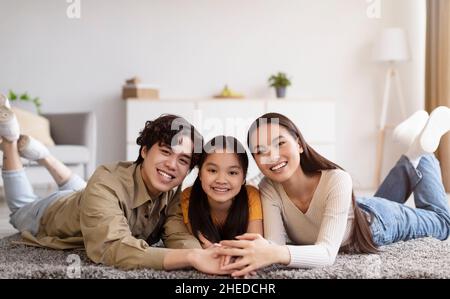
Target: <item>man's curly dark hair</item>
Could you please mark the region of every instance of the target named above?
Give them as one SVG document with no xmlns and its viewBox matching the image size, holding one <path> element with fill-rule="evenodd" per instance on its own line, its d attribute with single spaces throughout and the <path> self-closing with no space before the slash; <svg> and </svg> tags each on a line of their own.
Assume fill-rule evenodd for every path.
<svg viewBox="0 0 450 299">
<path fill-rule="evenodd" d="M 194 126 L 185 119 L 179 116 L 170 114 L 164 114 L 152 121 L 147 121 L 144 128 L 140 133 L 136 141 L 140 147 L 138 157 L 134 163 L 141 164 L 144 160 L 141 156 L 142 147 L 146 146 L 149 150 L 154 144 L 165 145 L 171 147 L 173 142 L 179 142 L 173 138 L 181 135 L 190 137 L 194 147 L 190 168 L 192 170 L 196 164 L 202 152 L 203 146 L 203 136 L 196 130 Z"/>
</svg>

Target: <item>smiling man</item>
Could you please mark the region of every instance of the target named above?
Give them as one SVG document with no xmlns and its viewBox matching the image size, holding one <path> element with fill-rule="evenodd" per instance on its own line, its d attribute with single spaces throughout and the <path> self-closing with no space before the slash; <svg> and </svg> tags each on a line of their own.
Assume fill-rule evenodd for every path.
<svg viewBox="0 0 450 299">
<path fill-rule="evenodd" d="M 11 224 L 20 231 L 27 244 L 58 249 L 85 247 L 88 257 L 94 262 L 126 269 L 140 268 L 169 269 L 185 268 L 190 266 L 207 273 L 226 274 L 219 270 L 219 260 L 216 256 L 214 248 L 203 250 L 197 240 L 188 231 L 183 222 L 180 204 L 180 186 L 185 177 L 194 166 L 203 145 L 203 138 L 193 126 L 182 118 L 172 115 L 164 115 L 152 121 L 148 121 L 137 139 L 137 143 L 140 147 L 138 159 L 134 162 L 119 162 L 98 167 L 87 184 L 51 155 L 45 146 L 30 137 L 21 135 L 17 119 L 10 109 L 7 97 L 1 97 L 0 135 L 3 139 L 2 148 L 4 155 L 2 176 L 4 181 L 5 198 L 11 211 Z M 47 168 L 59 186 L 59 190 L 46 198 L 38 198 L 34 193 L 23 169 L 20 157 L 36 161 Z M 149 246 L 162 239 L 166 247 L 178 249 L 168 249 Z"/>
</svg>

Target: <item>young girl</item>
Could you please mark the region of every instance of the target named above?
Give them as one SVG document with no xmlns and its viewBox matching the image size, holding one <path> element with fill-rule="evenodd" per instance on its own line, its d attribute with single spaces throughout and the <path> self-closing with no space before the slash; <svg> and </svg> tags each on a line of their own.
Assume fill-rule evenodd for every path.
<svg viewBox="0 0 450 299">
<path fill-rule="evenodd" d="M 248 166 L 248 159 L 246 151 L 240 142 L 233 137 L 217 136 L 207 143 L 198 163 L 199 174 L 192 187 L 183 190 L 181 203 L 184 220 L 189 229 L 201 242 L 203 247 L 206 248 L 222 240 L 230 240 L 244 233 L 263 234 L 261 202 L 258 190 L 251 186 L 246 185 L 246 177 Z"/>
<path fill-rule="evenodd" d="M 260 184 L 260 189 L 264 213 L 264 231 L 266 239 L 256 235 L 248 234 L 237 237 L 238 241 L 221 241 L 222 245 L 234 248 L 223 248 L 219 250 L 222 254 L 240 257 L 233 263 L 222 267 L 223 270 L 237 270 L 231 275 L 236 276 L 245 275 L 254 270 L 275 263 L 284 264 L 293 267 L 302 267 L 309 268 L 333 264 L 339 249 L 351 249 L 356 252 L 375 253 L 378 246 L 390 244 L 398 241 L 430 236 L 443 240 L 449 236 L 450 226 L 450 214 L 448 202 L 442 182 L 439 164 L 433 153 L 437 149 L 441 136 L 450 130 L 450 109 L 446 107 L 438 107 L 430 116 L 424 111 L 416 113 L 396 128 L 394 135 L 410 147 L 390 172 L 373 197 L 355 199 L 352 190 L 352 182 L 350 176 L 335 164 L 322 157 L 307 144 L 296 126 L 285 116 L 274 113 L 264 115 L 256 120 L 248 132 L 248 143 L 257 164 L 265 177 Z M 413 192 L 416 209 L 403 204 Z M 286 246 L 286 235 L 294 245 Z"/>
</svg>

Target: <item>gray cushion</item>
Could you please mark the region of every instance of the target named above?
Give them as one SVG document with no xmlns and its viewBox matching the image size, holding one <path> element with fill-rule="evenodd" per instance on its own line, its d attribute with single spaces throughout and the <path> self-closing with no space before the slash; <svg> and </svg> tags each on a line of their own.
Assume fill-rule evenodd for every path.
<svg viewBox="0 0 450 299">
<path fill-rule="evenodd" d="M 62 162 L 66 164 L 72 164 L 85 163 L 89 162 L 90 158 L 90 154 L 89 150 L 86 146 L 72 145 L 56 145 L 58 146 L 50 147 L 49 149 L 53 156 L 54 156 Z"/>
</svg>

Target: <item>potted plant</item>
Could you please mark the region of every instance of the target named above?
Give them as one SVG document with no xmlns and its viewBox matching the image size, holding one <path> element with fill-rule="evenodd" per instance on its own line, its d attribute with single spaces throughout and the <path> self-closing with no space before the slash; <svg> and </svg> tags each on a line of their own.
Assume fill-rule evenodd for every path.
<svg viewBox="0 0 450 299">
<path fill-rule="evenodd" d="M 41 112 L 40 108 L 42 104 L 40 99 L 39 97 L 31 98 L 26 91 L 24 94 L 19 95 L 11 90 L 10 89 L 8 97 L 11 102 L 11 104 L 19 108 L 20 108 L 40 114 Z"/>
<path fill-rule="evenodd" d="M 281 72 L 276 73 L 278 74 L 273 75 L 268 79 L 270 86 L 275 88 L 276 92 L 277 98 L 284 98 L 286 94 L 286 87 L 290 86 L 291 85 L 291 81 L 290 80 L 285 73 Z"/>
</svg>

